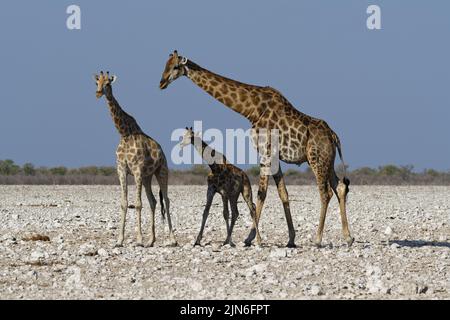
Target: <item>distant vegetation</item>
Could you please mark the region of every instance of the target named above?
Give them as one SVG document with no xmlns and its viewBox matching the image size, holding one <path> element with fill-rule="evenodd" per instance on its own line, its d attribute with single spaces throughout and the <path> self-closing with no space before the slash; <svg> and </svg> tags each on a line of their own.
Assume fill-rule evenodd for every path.
<svg viewBox="0 0 450 320">
<path fill-rule="evenodd" d="M 76 168 L 67 168 L 63 166 L 53 167 L 35 167 L 32 163 L 27 163 L 22 166 L 17 165 L 11 160 L 0 160 L 0 184 L 39 185 L 59 184 L 66 185 L 113 185 L 118 184 L 118 180 L 115 167 L 103 166 L 99 167 L 95 166 Z M 405 166 L 387 165 L 376 168 L 365 167 L 346 172 L 352 184 L 361 185 L 450 185 L 450 171 L 444 172 L 428 169 L 421 172 L 415 172 L 413 166 Z M 205 184 L 209 169 L 206 165 L 194 165 L 189 170 L 171 170 L 170 177 L 170 183 L 184 185 L 200 185 Z M 285 171 L 286 184 L 305 185 L 315 184 L 315 177 L 309 167 L 304 171 L 290 169 Z M 259 171 L 259 166 L 254 166 L 246 171 L 253 183 L 258 183 Z M 336 166 L 337 173 L 341 177 L 343 169 Z"/>
</svg>

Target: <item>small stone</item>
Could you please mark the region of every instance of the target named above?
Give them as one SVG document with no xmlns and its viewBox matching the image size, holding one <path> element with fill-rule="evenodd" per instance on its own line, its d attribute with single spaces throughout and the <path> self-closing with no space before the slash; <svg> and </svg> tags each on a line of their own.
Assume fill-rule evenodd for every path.
<svg viewBox="0 0 450 320">
<path fill-rule="evenodd" d="M 189 285 L 190 285 L 190 287 L 193 291 L 198 292 L 202 290 L 203 288 L 203 286 L 201 282 L 196 280 L 192 280 L 194 281 L 191 281 Z"/>
<path fill-rule="evenodd" d="M 32 252 L 30 258 L 31 258 L 30 261 L 33 262 L 40 262 L 46 258 L 49 255 L 44 252 L 39 250 L 36 250 Z"/>
<path fill-rule="evenodd" d="M 385 229 L 384 233 L 385 235 L 390 236 L 393 234 L 393 229 L 389 226 Z"/>
<path fill-rule="evenodd" d="M 417 293 L 417 287 L 415 283 L 407 282 L 403 282 L 405 283 L 400 284 L 397 290 L 401 295 L 407 295 L 405 296 L 413 295 Z"/>
<path fill-rule="evenodd" d="M 269 258 L 272 258 L 277 259 L 287 257 L 287 250 L 285 249 L 274 249 L 276 250 L 272 250 L 269 255 Z"/>
<path fill-rule="evenodd" d="M 28 275 L 30 277 L 35 279 L 36 281 L 38 277 L 38 275 L 37 271 L 33 270 L 29 272 Z"/>
<path fill-rule="evenodd" d="M 65 243 L 63 242 L 65 241 L 63 236 L 61 235 L 57 235 L 59 236 L 55 237 L 54 241 L 59 244 Z"/>
<path fill-rule="evenodd" d="M 259 275 L 263 273 L 264 273 L 267 268 L 267 264 L 263 263 L 262 263 L 260 264 L 259 264 L 252 266 L 245 271 L 246 276 Z"/>
<path fill-rule="evenodd" d="M 321 287 L 318 285 L 313 285 L 310 290 L 311 295 L 312 295 L 316 296 L 323 295 L 323 291 Z"/>
<path fill-rule="evenodd" d="M 98 248 L 97 254 L 102 257 L 108 257 L 109 255 L 107 251 L 105 249 L 101 248 L 99 250 Z"/>
<path fill-rule="evenodd" d="M 396 249 L 400 248 L 400 245 L 397 243 L 392 243 L 390 246 L 391 249 Z"/>
<path fill-rule="evenodd" d="M 95 245 L 89 244 L 85 244 L 81 245 L 78 253 L 80 254 L 78 255 L 89 256 L 93 256 L 97 254 L 97 252 L 94 246 Z"/>
</svg>

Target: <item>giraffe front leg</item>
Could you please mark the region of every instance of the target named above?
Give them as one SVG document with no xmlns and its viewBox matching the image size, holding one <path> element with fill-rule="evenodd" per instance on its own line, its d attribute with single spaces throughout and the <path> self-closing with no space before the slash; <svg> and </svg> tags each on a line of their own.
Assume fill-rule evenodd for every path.
<svg viewBox="0 0 450 320">
<path fill-rule="evenodd" d="M 135 179 L 136 187 L 136 203 L 135 207 L 136 213 L 136 242 L 137 246 L 143 246 L 143 240 L 141 224 L 142 201 L 142 179 L 140 175 L 136 175 Z"/>
<path fill-rule="evenodd" d="M 255 238 L 257 233 L 257 230 L 264 203 L 267 193 L 268 184 L 269 176 L 267 175 L 260 175 L 258 194 L 257 198 L 256 213 L 255 222 L 251 229 L 250 233 L 245 241 L 245 246 L 250 246 L 252 242 Z"/>
<path fill-rule="evenodd" d="M 125 230 L 126 217 L 128 206 L 127 178 L 127 174 L 126 167 L 122 166 L 118 166 L 117 170 L 121 187 L 121 216 L 120 223 L 119 236 L 117 242 L 115 246 L 119 247 L 123 246 Z"/>
<path fill-rule="evenodd" d="M 289 232 L 289 240 L 287 246 L 289 248 L 296 248 L 295 241 L 295 231 L 290 210 L 289 198 L 282 171 L 280 167 L 277 173 L 273 177 L 277 186 L 278 193 L 283 205 L 284 210 Z"/>
<path fill-rule="evenodd" d="M 203 214 L 201 227 L 198 235 L 195 242 L 194 246 L 200 246 L 201 241 L 203 234 L 205 226 L 209 213 L 210 209 L 215 193 L 215 189 L 211 186 L 208 187 L 207 196 L 207 201 Z"/>
<path fill-rule="evenodd" d="M 229 200 L 231 201 L 230 202 L 232 214 L 231 222 L 227 238 L 226 243 L 233 247 L 235 247 L 235 245 L 232 240 L 232 233 L 237 219 L 239 215 L 239 213 L 237 205 L 237 198 L 233 198 Z"/>
<path fill-rule="evenodd" d="M 227 237 L 223 244 L 224 245 L 228 244 L 230 239 L 230 224 L 229 217 L 230 219 L 229 208 L 229 199 L 227 195 L 222 195 L 223 205 L 223 216 L 226 226 Z"/>
</svg>

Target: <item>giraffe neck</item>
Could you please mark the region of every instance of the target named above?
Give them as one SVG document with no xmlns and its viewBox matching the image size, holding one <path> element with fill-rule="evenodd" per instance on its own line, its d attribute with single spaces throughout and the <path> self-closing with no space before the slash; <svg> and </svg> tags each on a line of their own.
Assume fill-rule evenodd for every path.
<svg viewBox="0 0 450 320">
<path fill-rule="evenodd" d="M 213 97 L 231 109 L 247 118 L 252 123 L 258 120 L 267 107 L 267 88 L 246 84 L 221 76 L 199 66 L 192 61 L 188 60 L 185 66 L 185 74 L 189 79 Z"/>
<path fill-rule="evenodd" d="M 212 148 L 205 142 L 200 138 L 198 137 L 194 137 L 191 142 L 192 143 L 194 147 L 200 155 L 207 163 L 211 170 L 215 170 L 217 168 L 217 164 L 216 162 L 212 162 L 208 157 L 212 157 L 213 159 L 217 159 L 221 158 L 222 162 L 220 163 L 222 164 L 226 163 L 226 159 L 225 156 L 218 152 L 214 149 Z"/>
<path fill-rule="evenodd" d="M 111 90 L 107 90 L 106 94 L 105 94 L 112 118 L 116 128 L 121 136 L 124 137 L 135 134 L 139 134 L 143 132 L 134 118 L 125 112 L 120 106 L 118 102 L 113 95 Z"/>
</svg>

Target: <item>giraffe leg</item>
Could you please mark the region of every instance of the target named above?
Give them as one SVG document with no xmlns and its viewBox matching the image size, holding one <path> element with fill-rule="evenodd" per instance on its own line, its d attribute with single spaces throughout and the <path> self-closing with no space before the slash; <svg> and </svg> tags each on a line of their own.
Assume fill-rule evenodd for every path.
<svg viewBox="0 0 450 320">
<path fill-rule="evenodd" d="M 235 245 L 232 240 L 232 233 L 237 219 L 239 215 L 239 213 L 237 205 L 238 197 L 234 197 L 230 199 L 230 203 L 232 215 L 230 227 L 228 233 L 227 238 L 224 244 L 228 244 L 233 247 L 235 247 Z"/>
<path fill-rule="evenodd" d="M 167 166 L 163 166 L 159 171 L 156 176 L 157 179 L 161 190 L 165 205 L 165 210 L 166 212 L 169 229 L 169 233 L 170 243 L 171 246 L 177 246 L 177 242 L 173 231 L 172 223 L 170 213 L 170 201 L 168 197 L 168 170 Z"/>
<path fill-rule="evenodd" d="M 288 227 L 289 235 L 289 241 L 286 247 L 292 248 L 296 247 L 295 242 L 295 231 L 290 210 L 289 198 L 282 171 L 280 167 L 277 173 L 273 177 L 277 186 L 279 196 L 282 202 L 283 206 Z"/>
<path fill-rule="evenodd" d="M 150 225 L 150 236 L 149 240 L 146 245 L 146 247 L 151 247 L 154 245 L 155 239 L 155 214 L 156 206 L 157 202 L 153 194 L 151 187 L 151 182 L 152 178 L 150 177 L 144 181 L 144 185 L 146 194 L 148 199 L 151 211 L 150 212 L 149 227 Z"/>
<path fill-rule="evenodd" d="M 338 199 L 340 207 L 340 211 L 342 226 L 342 230 L 344 238 L 349 246 L 353 245 L 354 239 L 350 234 L 348 223 L 346 211 L 346 205 L 348 190 L 348 184 L 338 180 L 340 179 L 335 175 L 334 168 L 331 173 L 330 184 L 331 187 Z"/>
<path fill-rule="evenodd" d="M 119 235 L 117 242 L 115 246 L 120 248 L 123 244 L 125 231 L 126 216 L 128 207 L 128 199 L 127 176 L 127 170 L 125 166 L 118 165 L 117 170 L 120 183 L 121 187 L 121 217 Z"/>
<path fill-rule="evenodd" d="M 229 207 L 228 202 L 229 204 L 229 199 L 226 195 L 222 195 L 223 207 L 223 217 L 226 224 L 227 238 L 227 240 L 223 243 L 224 245 L 228 243 L 227 241 L 230 230 L 229 216 Z"/>
<path fill-rule="evenodd" d="M 137 243 L 136 241 L 137 246 L 143 246 L 143 240 L 141 224 L 142 201 L 142 185 L 143 187 L 142 177 L 139 175 L 135 175 L 136 193 L 136 202 L 135 206 L 136 214 L 136 237 Z"/>
<path fill-rule="evenodd" d="M 195 242 L 194 246 L 200 245 L 204 230 L 205 226 L 209 213 L 212 202 L 216 191 L 215 191 L 214 187 L 210 186 L 208 186 L 207 197 L 207 202 L 205 206 L 203 214 L 201 227 L 199 233 Z"/>
<path fill-rule="evenodd" d="M 261 214 L 264 203 L 267 193 L 268 184 L 269 176 L 267 175 L 260 175 L 259 186 L 257 202 L 256 209 L 256 218 L 255 216 L 256 223 L 252 228 L 250 232 L 250 233 L 244 243 L 249 247 L 256 236 L 257 232 L 256 231 L 258 227 Z"/>
<path fill-rule="evenodd" d="M 257 242 L 258 245 L 261 245 L 261 237 L 260 235 L 258 226 L 256 222 L 256 207 L 253 202 L 252 196 L 252 192 L 250 183 L 248 180 L 244 182 L 242 195 L 250 211 L 250 214 L 252 218 L 253 226 L 256 230 L 256 234 Z M 245 242 L 246 247 L 252 244 L 250 243 Z"/>
<path fill-rule="evenodd" d="M 323 171 L 319 170 L 313 170 L 316 176 L 316 179 L 320 194 L 321 204 L 321 210 L 320 215 L 319 224 L 316 236 L 315 243 L 317 247 L 321 246 L 322 239 L 325 221 L 328 206 L 332 196 L 332 192 L 330 188 L 327 175 L 322 174 Z"/>
</svg>

